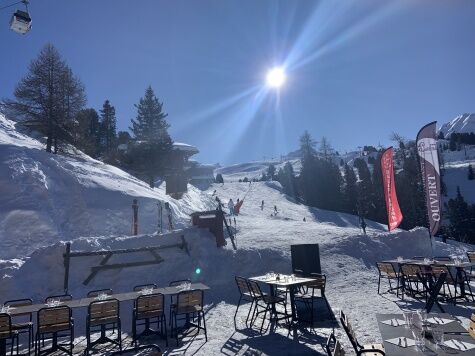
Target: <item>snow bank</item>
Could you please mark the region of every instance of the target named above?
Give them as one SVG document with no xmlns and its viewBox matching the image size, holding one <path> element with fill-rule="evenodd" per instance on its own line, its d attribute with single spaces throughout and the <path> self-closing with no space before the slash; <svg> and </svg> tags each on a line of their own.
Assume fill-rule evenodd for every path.
<svg viewBox="0 0 475 356">
<path fill-rule="evenodd" d="M 139 232 L 144 233 L 153 233 L 157 228 L 157 202 L 169 201 L 176 226 L 187 226 L 191 211 L 205 210 L 214 205 L 213 200 L 191 185 L 181 200 L 175 200 L 166 195 L 164 184 L 153 190 L 145 183 L 117 168 L 93 159 L 79 152 L 75 154 L 55 155 L 45 152 L 44 147 L 40 142 L 18 132 L 14 122 L 0 115 L 0 231 L 1 241 L 0 258 L 10 258 L 24 256 L 42 247 L 67 239 L 72 239 L 84 236 L 121 235 L 130 233 L 132 213 L 131 204 L 136 197 L 139 201 Z"/>
</svg>

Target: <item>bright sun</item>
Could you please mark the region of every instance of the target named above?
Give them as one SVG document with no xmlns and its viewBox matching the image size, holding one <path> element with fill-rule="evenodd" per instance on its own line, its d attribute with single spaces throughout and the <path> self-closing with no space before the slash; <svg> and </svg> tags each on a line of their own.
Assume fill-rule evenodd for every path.
<svg viewBox="0 0 475 356">
<path fill-rule="evenodd" d="M 267 86 L 274 88 L 280 88 L 285 82 L 286 78 L 284 69 L 281 67 L 275 67 L 268 70 L 266 78 Z"/>
</svg>

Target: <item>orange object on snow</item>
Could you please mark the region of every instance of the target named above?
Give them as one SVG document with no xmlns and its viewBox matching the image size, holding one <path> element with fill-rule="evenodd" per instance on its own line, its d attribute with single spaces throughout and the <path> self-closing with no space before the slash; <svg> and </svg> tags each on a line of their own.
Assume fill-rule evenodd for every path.
<svg viewBox="0 0 475 356">
<path fill-rule="evenodd" d="M 242 207 L 243 201 L 243 200 L 240 200 L 234 207 L 234 212 L 237 216 L 239 213 L 241 205 Z"/>
</svg>

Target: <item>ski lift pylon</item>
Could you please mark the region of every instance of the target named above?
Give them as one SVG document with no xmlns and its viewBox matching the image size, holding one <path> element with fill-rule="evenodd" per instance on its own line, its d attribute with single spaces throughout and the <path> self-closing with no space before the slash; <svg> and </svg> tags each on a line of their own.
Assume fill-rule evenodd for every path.
<svg viewBox="0 0 475 356">
<path fill-rule="evenodd" d="M 22 1 L 25 5 L 25 11 L 19 10 L 16 11 L 12 16 L 10 23 L 10 29 L 17 33 L 24 34 L 31 30 L 32 20 L 28 12 L 28 5 L 29 1 L 28 0 L 24 0 Z"/>
</svg>

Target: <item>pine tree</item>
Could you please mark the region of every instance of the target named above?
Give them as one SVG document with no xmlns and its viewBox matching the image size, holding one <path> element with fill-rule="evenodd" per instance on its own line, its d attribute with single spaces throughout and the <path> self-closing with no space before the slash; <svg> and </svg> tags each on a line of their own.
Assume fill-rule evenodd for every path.
<svg viewBox="0 0 475 356">
<path fill-rule="evenodd" d="M 138 176 L 142 176 L 148 180 L 151 187 L 153 187 L 155 180 L 158 176 L 166 174 L 167 170 L 177 170 L 183 167 L 179 161 L 184 159 L 179 155 L 174 155 L 172 148 L 172 141 L 168 133 L 169 125 L 165 119 L 168 115 L 163 112 L 163 104 L 159 102 L 150 85 L 146 90 L 144 97 L 140 99 L 139 104 L 135 105 L 137 109 L 137 118 L 131 120 L 132 125 L 130 128 L 134 136 L 135 143 L 129 153 L 130 160 L 134 171 Z"/>
<path fill-rule="evenodd" d="M 304 160 L 309 157 L 315 155 L 316 151 L 315 152 L 316 142 L 311 136 L 310 134 L 306 129 L 303 134 L 300 138 L 300 146 L 301 158 Z"/>
<path fill-rule="evenodd" d="M 270 180 L 274 180 L 276 169 L 274 165 L 272 164 L 271 163 L 268 167 L 267 172 L 267 176 Z"/>
<path fill-rule="evenodd" d="M 92 108 L 88 108 L 80 111 L 77 115 L 76 119 L 77 123 L 76 136 L 76 143 L 77 147 L 90 156 L 96 158 L 100 150 L 100 129 L 99 116 L 96 110 Z"/>
<path fill-rule="evenodd" d="M 38 131 L 46 136 L 46 151 L 57 153 L 60 142 L 73 142 L 75 137 L 74 131 L 76 114 L 84 107 L 86 101 L 84 87 L 80 80 L 73 75 L 72 71 L 61 57 L 59 53 L 53 45 L 48 44 L 41 51 L 38 57 L 30 63 L 28 73 L 19 83 L 15 89 L 14 95 L 16 100 L 5 100 L 1 106 L 5 112 L 20 121 L 26 126 Z"/>
<path fill-rule="evenodd" d="M 319 152 L 323 158 L 323 159 L 328 160 L 329 160 L 332 158 L 334 151 L 334 150 L 331 145 L 327 138 L 323 136 L 321 139 L 320 143 Z"/>
<path fill-rule="evenodd" d="M 158 99 L 155 95 L 150 85 L 146 90 L 144 97 L 140 99 L 139 104 L 134 106 L 137 108 L 137 118 L 131 120 L 132 125 L 130 128 L 136 140 L 150 142 L 164 142 L 169 140 L 168 130 L 169 125 L 165 119 L 169 115 L 163 112 L 163 103 L 160 103 Z"/>
<path fill-rule="evenodd" d="M 103 105 L 103 107 L 100 111 L 101 117 L 101 135 L 103 151 L 106 155 L 110 156 L 115 152 L 117 145 L 117 123 L 115 113 L 115 107 L 110 104 L 109 100 L 106 100 Z"/>
<path fill-rule="evenodd" d="M 345 163 L 344 170 L 344 179 L 345 183 L 344 186 L 343 193 L 346 204 L 346 211 L 354 215 L 358 213 L 358 200 L 357 183 L 357 179 L 355 174 L 353 168 L 346 164 Z"/>
<path fill-rule="evenodd" d="M 360 158 L 354 159 L 354 166 L 357 168 L 358 172 L 359 181 L 358 186 L 358 214 L 364 217 L 369 217 L 372 210 L 372 188 L 371 174 L 365 160 Z"/>
</svg>

